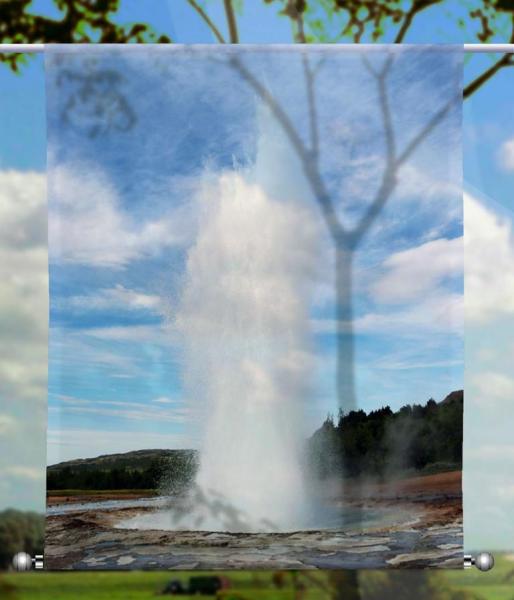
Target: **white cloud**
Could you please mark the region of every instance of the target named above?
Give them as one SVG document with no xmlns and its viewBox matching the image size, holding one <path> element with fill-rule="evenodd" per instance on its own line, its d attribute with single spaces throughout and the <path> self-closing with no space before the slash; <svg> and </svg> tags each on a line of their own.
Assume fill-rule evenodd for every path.
<svg viewBox="0 0 514 600">
<path fill-rule="evenodd" d="M 483 323 L 505 315 L 514 315 L 514 242 L 512 232 L 512 222 L 506 218 L 497 215 L 469 194 L 465 194 L 465 249 L 466 275 L 465 279 L 466 317 L 470 323 Z"/>
<path fill-rule="evenodd" d="M 73 365 L 92 366 L 107 365 L 127 371 L 137 371 L 136 366 L 129 355 L 106 348 L 99 348 L 97 344 L 92 343 L 88 338 L 88 332 L 94 330 L 53 327 L 51 331 L 50 361 L 59 360 L 67 367 Z"/>
<path fill-rule="evenodd" d="M 98 267 L 123 268 L 131 261 L 158 254 L 165 247 L 179 244 L 184 241 L 184 223 L 179 211 L 155 220 L 139 221 L 123 211 L 117 191 L 106 175 L 96 167 L 81 165 L 55 167 L 50 174 L 50 190 L 49 248 L 51 261 L 57 263 L 71 263 L 89 265 Z"/>
<path fill-rule="evenodd" d="M 465 194 L 465 251 L 466 273 L 465 282 L 466 328 L 466 401 L 470 410 L 465 411 L 465 442 L 464 488 L 466 537 L 469 548 L 488 547 L 494 539 L 494 548 L 511 548 L 514 531 L 511 515 L 514 509 L 514 498 L 509 478 L 514 469 L 514 446 L 512 442 L 514 395 L 514 382 L 510 358 L 512 354 L 512 332 L 514 309 L 514 247 L 511 221 L 504 216 L 504 211 L 496 212 L 495 207 Z"/>
<path fill-rule="evenodd" d="M 472 447 L 466 450 L 466 457 L 469 459 L 479 459 L 483 461 L 492 461 L 496 463 L 500 461 L 514 461 L 514 444 L 505 443 L 503 444 L 499 443 L 495 444 L 487 443 L 483 443 L 478 446 Z"/>
<path fill-rule="evenodd" d="M 46 210 L 46 179 L 44 174 L 36 172 L 24 172 L 9 170 L 0 172 L 0 242 L 3 248 L 13 248 L 23 250 L 27 248 L 42 247 L 46 244 L 46 231 L 47 227 Z"/>
<path fill-rule="evenodd" d="M 491 371 L 479 371 L 471 380 L 474 385 L 475 389 L 472 397 L 476 403 L 489 408 L 497 402 L 503 402 L 514 403 L 514 379 L 504 373 Z"/>
<path fill-rule="evenodd" d="M 48 276 L 46 239 L 47 235 L 45 174 L 33 172 L 0 171 L 0 507 L 9 506 L 42 510 L 44 505 L 44 473 L 46 418 L 47 365 Z"/>
<path fill-rule="evenodd" d="M 383 264 L 386 271 L 371 287 L 371 293 L 377 302 L 400 303 L 414 301 L 432 293 L 445 280 L 463 273 L 463 239 L 460 237 L 452 239 L 437 239 L 409 249 L 398 252 L 388 257 Z"/>
<path fill-rule="evenodd" d="M 353 320 L 353 330 L 356 334 L 363 333 L 376 333 L 391 334 L 412 338 L 432 333 L 440 333 L 461 334 L 463 327 L 463 294 L 448 291 L 443 287 L 447 280 L 464 274 L 463 247 L 463 237 L 449 239 L 441 238 L 392 254 L 382 262 L 385 272 L 369 285 L 369 290 L 374 301 L 380 308 L 357 317 Z M 349 331 L 349 324 L 345 323 L 338 324 L 332 319 L 315 319 L 311 321 L 311 329 L 316 333 L 335 333 L 337 329 Z M 401 304 L 402 308 L 392 309 L 384 305 Z"/>
<path fill-rule="evenodd" d="M 514 138 L 506 141 L 501 145 L 500 150 L 498 154 L 498 158 L 500 166 L 505 170 L 510 171 L 514 171 Z"/>
<path fill-rule="evenodd" d="M 511 502 L 514 501 L 514 484 L 504 484 L 497 487 L 497 495 L 501 498 L 507 500 Z"/>
<path fill-rule="evenodd" d="M 109 408 L 93 406 L 92 402 L 90 406 L 62 406 L 58 409 L 53 407 L 48 408 L 52 412 L 59 412 L 60 415 L 70 414 L 87 415 L 91 415 L 96 417 L 100 420 L 104 417 L 113 417 L 118 420 L 122 421 L 135 421 L 146 422 L 155 425 L 162 422 L 171 423 L 184 423 L 188 421 L 189 414 L 186 409 L 175 409 L 167 411 L 160 411 L 149 405 L 148 409 L 137 408 L 132 408 L 130 402 L 125 402 L 122 407 L 116 408 Z"/>
<path fill-rule="evenodd" d="M 161 396 L 161 397 L 154 398 L 152 401 L 159 404 L 173 404 L 177 401 L 173 399 L 168 397 Z"/>
<path fill-rule="evenodd" d="M 30 172 L 0 171 L 0 393 L 6 401 L 43 399 L 45 395 L 46 381 L 48 298 L 45 203 L 45 178 L 43 174 Z"/>
<path fill-rule="evenodd" d="M 358 334 L 391 334 L 403 337 L 416 338 L 420 336 L 425 336 L 429 333 L 443 333 L 461 334 L 463 327 L 463 295 L 451 293 L 441 293 L 429 297 L 423 301 L 395 311 L 371 312 L 354 319 L 353 324 L 353 333 Z M 312 319 L 311 324 L 311 330 L 315 333 L 336 333 L 336 322 L 332 319 Z M 343 323 L 339 325 L 341 331 L 349 331 L 349 326 Z"/>
<path fill-rule="evenodd" d="M 458 333 L 462 331 L 463 317 L 463 298 L 462 294 L 446 293 L 431 296 L 421 302 L 411 305 L 404 310 L 380 313 L 371 313 L 355 319 L 355 332 L 370 332 L 395 333 L 411 336 L 425 335 L 429 331 L 446 333 Z"/>
<path fill-rule="evenodd" d="M 84 329 L 81 333 L 86 336 L 109 341 L 120 342 L 135 342 L 158 343 L 171 343 L 172 334 L 164 325 L 135 325 L 133 326 L 115 326 L 109 327 Z"/>
<path fill-rule="evenodd" d="M 423 169 L 413 164 L 406 164 L 400 171 L 398 186 L 396 196 L 400 199 L 407 199 L 409 200 L 421 198 L 426 201 L 455 199 L 461 196 L 461 188 L 458 181 L 451 179 L 444 179 L 443 177 L 428 173 L 425 164 Z M 434 163 L 438 160 L 434 158 Z M 457 206 L 456 202 L 452 203 Z"/>
<path fill-rule="evenodd" d="M 16 479 L 26 479 L 34 481 L 44 481 L 46 478 L 46 473 L 45 469 L 35 467 L 19 465 L 14 465 L 0 469 L 0 476 L 5 477 L 12 477 Z"/>
<path fill-rule="evenodd" d="M 16 422 L 13 417 L 7 414 L 0 414 L 0 435 L 5 435 L 15 430 L 16 428 Z"/>
<path fill-rule="evenodd" d="M 94 294 L 73 296 L 59 299 L 55 301 L 52 299 L 53 307 L 62 310 L 114 310 L 118 309 L 131 310 L 144 310 L 156 312 L 160 312 L 164 304 L 160 296 L 147 294 L 126 288 L 119 284 L 112 288 L 101 289 Z"/>
<path fill-rule="evenodd" d="M 374 363 L 374 368 L 396 371 L 399 370 L 428 369 L 446 369 L 457 366 L 462 365 L 464 361 L 459 359 L 449 360 L 437 360 L 422 362 L 418 362 L 406 360 L 392 360 L 386 357 Z"/>
<path fill-rule="evenodd" d="M 183 405 L 170 408 L 164 405 L 160 405 L 117 401 L 103 401 L 99 400 L 89 401 L 77 399 L 73 399 L 62 403 L 57 407 L 52 406 L 48 409 L 52 412 L 57 412 L 61 415 L 68 414 L 93 415 L 100 420 L 104 417 L 112 417 L 124 421 L 149 422 L 156 425 L 162 422 L 177 423 L 184 423 L 188 421 L 191 413 L 189 409 Z"/>
</svg>

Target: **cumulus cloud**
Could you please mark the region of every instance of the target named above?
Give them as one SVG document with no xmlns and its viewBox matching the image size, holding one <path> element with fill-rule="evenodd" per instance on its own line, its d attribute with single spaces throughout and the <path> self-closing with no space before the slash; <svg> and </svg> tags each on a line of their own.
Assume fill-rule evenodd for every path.
<svg viewBox="0 0 514 600">
<path fill-rule="evenodd" d="M 440 176 L 436 176 L 426 170 L 426 164 L 423 169 L 414 164 L 410 163 L 402 167 L 399 178 L 397 193 L 396 194 L 399 199 L 417 199 L 421 198 L 425 201 L 431 201 L 436 200 L 445 201 L 458 198 L 461 194 L 461 187 L 455 177 L 446 179 Z M 454 206 L 457 207 L 458 202 L 453 202 Z"/>
<path fill-rule="evenodd" d="M 512 490 L 508 481 L 514 467 L 514 446 L 512 442 L 512 410 L 514 395 L 514 381 L 510 357 L 512 353 L 512 330 L 514 310 L 514 246 L 512 234 L 512 221 L 504 214 L 506 212 L 465 193 L 465 255 L 466 265 L 465 294 L 466 316 L 466 372 L 465 389 L 471 410 L 465 411 L 465 425 L 466 437 L 464 474 L 465 522 L 465 535 L 469 548 L 511 549 L 514 532 L 511 515 L 514 508 Z M 494 547 L 489 546 L 494 539 Z"/>
<path fill-rule="evenodd" d="M 0 171 L 0 378 L 0 392 L 5 401 L 36 400 L 44 398 L 46 385 L 48 298 L 45 203 L 45 178 L 43 174 L 31 172 Z"/>
<path fill-rule="evenodd" d="M 376 301 L 389 303 L 401 303 L 417 300 L 430 293 L 445 280 L 463 273 L 463 239 L 460 237 L 451 239 L 437 239 L 412 248 L 395 253 L 388 257 L 384 262 L 385 272 L 371 287 L 371 292 Z"/>
<path fill-rule="evenodd" d="M 424 337 L 429 333 L 460 333 L 463 328 L 463 295 L 453 293 L 442 293 L 431 296 L 424 300 L 393 311 L 369 312 L 353 320 L 353 332 L 357 334 L 388 334 L 408 338 Z M 351 327 L 346 323 L 337 324 L 333 319 L 313 319 L 311 323 L 312 330 L 316 333 L 334 333 L 338 331 L 349 331 Z"/>
<path fill-rule="evenodd" d="M 465 237 L 466 277 L 465 281 L 466 315 L 468 322 L 474 324 L 487 322 L 506 315 L 514 315 L 514 240 L 512 232 L 512 221 L 493 212 L 477 199 L 465 193 Z"/>
<path fill-rule="evenodd" d="M 5 435 L 15 430 L 16 428 L 16 422 L 13 417 L 7 414 L 0 414 L 0 434 Z"/>
<path fill-rule="evenodd" d="M 44 468 L 46 421 L 48 288 L 46 236 L 46 179 L 43 173 L 18 171 L 0 171 L 0 506 L 17 506 L 21 508 L 42 508 L 44 504 Z"/>
<path fill-rule="evenodd" d="M 506 141 L 501 145 L 500 150 L 498 156 L 499 163 L 502 168 L 507 171 L 514 171 L 514 138 Z"/>
<path fill-rule="evenodd" d="M 18 465 L 14 465 L 6 467 L 0 471 L 5 478 L 5 476 L 9 477 L 10 476 L 16 479 L 26 479 L 34 481 L 44 481 L 46 474 L 45 470 L 40 468 L 28 466 Z"/>
<path fill-rule="evenodd" d="M 461 333 L 463 328 L 463 295 L 449 290 L 445 284 L 463 275 L 464 270 L 463 257 L 463 237 L 450 239 L 440 238 L 390 255 L 382 263 L 383 273 L 366 288 L 378 308 L 355 318 L 352 325 L 354 334 L 387 334 L 413 338 L 425 336 L 429 333 Z M 337 323 L 332 319 L 313 319 L 310 324 L 314 333 L 332 333 L 351 330 L 350 323 Z"/>
<path fill-rule="evenodd" d="M 495 402 L 512 402 L 514 399 L 514 379 L 505 373 L 492 371 L 480 371 L 471 379 L 474 386 L 474 398 L 475 402 L 482 405 L 491 407 Z"/>
<path fill-rule="evenodd" d="M 123 210 L 118 192 L 107 176 L 96 166 L 77 165 L 63 166 L 53 168 L 50 175 L 49 198 L 50 202 L 49 235 L 49 249 L 51 262 L 80 264 L 108 268 L 123 268 L 131 261 L 156 255 L 164 248 L 182 243 L 184 237 L 184 227 L 178 211 L 163 218 L 139 221 Z"/>
<path fill-rule="evenodd" d="M 504 433 L 497 431 L 498 412 L 488 407 L 488 415 L 495 415 L 490 421 L 483 418 L 486 413 L 481 410 L 477 421 L 472 423 L 470 414 L 465 418 L 465 437 L 466 441 L 464 455 L 463 485 L 465 509 L 465 547 L 470 550 L 478 548 L 494 551 L 504 549 L 511 550 L 514 533 L 514 522 L 511 517 L 514 506 L 514 496 L 512 492 L 511 474 L 514 468 L 514 446 L 511 442 L 510 430 L 507 426 Z"/>
<path fill-rule="evenodd" d="M 480 459 L 478 458 L 489 460 L 496 462 L 509 461 L 514 461 L 514 444 L 510 443 L 488 443 L 480 446 L 481 447 L 470 448 L 466 454 L 469 459 Z"/>
<path fill-rule="evenodd" d="M 8 171 L 0 171 L 0 238 L 3 248 L 26 250 L 27 248 L 44 247 L 46 240 L 47 219 L 45 198 L 46 192 L 46 179 L 43 174 L 36 172 L 22 172 L 10 170 Z"/>
</svg>

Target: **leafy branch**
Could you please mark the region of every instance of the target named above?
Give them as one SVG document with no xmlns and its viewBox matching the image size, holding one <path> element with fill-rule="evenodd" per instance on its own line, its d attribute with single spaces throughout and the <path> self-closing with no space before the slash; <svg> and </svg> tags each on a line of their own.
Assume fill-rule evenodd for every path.
<svg viewBox="0 0 514 600">
<path fill-rule="evenodd" d="M 119 25 L 112 19 L 119 9 L 120 0 L 54 0 L 54 6 L 63 14 L 59 20 L 31 13 L 30 11 L 32 0 L 1 0 L 0 39 L 1 43 L 130 43 L 168 43 L 172 41 L 167 35 L 158 35 L 149 25 L 138 23 L 126 25 Z M 8 64 L 13 71 L 17 72 L 20 65 L 25 62 L 25 56 L 21 53 L 0 53 L 0 60 Z"/>
</svg>

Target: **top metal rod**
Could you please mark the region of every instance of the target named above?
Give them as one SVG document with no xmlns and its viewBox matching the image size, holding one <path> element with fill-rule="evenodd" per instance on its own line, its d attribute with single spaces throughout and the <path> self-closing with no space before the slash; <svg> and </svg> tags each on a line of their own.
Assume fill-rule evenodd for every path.
<svg viewBox="0 0 514 600">
<path fill-rule="evenodd" d="M 514 44 L 475 44 L 462 44 L 464 52 L 479 53 L 514 53 Z M 0 52 L 35 53 L 42 53 L 45 49 L 46 44 L 0 44 Z M 93 46 L 108 46 L 125 47 L 133 49 L 138 46 L 143 45 L 148 46 L 153 44 L 90 44 Z M 346 47 L 350 50 L 353 46 L 358 47 L 374 45 L 358 44 L 340 44 L 339 46 Z M 63 47 L 84 45 L 82 44 L 62 44 Z M 374 46 L 380 46 L 378 44 Z"/>
</svg>

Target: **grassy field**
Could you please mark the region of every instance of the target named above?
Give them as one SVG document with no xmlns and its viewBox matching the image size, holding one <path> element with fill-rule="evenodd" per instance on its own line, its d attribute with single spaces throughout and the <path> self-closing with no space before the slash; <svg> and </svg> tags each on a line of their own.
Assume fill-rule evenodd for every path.
<svg viewBox="0 0 514 600">
<path fill-rule="evenodd" d="M 0 599 L 5 600 L 140 600 L 155 599 L 171 579 L 179 579 L 186 583 L 191 575 L 195 575 L 199 573 L 149 572 L 46 572 L 38 573 L 29 573 L 0 575 Z M 294 590 L 290 584 L 279 590 L 270 585 L 272 573 L 231 572 L 226 574 L 231 580 L 233 587 L 220 595 L 227 600 L 294 600 Z M 307 589 L 303 600 L 326 600 L 328 595 L 319 589 Z M 179 596 L 184 600 L 198 600 L 198 596 L 186 596 Z M 1 589 L 2 582 L 12 587 L 11 592 Z"/>
<path fill-rule="evenodd" d="M 446 572 L 445 576 L 452 586 L 459 589 L 470 591 L 487 600 L 514 600 L 514 555 L 504 555 L 497 553 L 493 553 L 495 557 L 495 565 L 492 570 L 484 573 L 479 571 L 475 568 L 463 571 L 450 571 Z"/>
<path fill-rule="evenodd" d="M 186 584 L 190 576 L 198 573 L 182 572 L 32 572 L 23 574 L 12 573 L 0 575 L 0 599 L 5 600 L 145 600 L 157 598 L 167 583 L 172 579 L 179 579 Z M 495 554 L 496 564 L 492 572 L 482 573 L 475 569 L 439 572 L 437 576 L 450 583 L 452 591 L 463 590 L 482 600 L 514 600 L 514 558 Z M 295 592 L 291 584 L 291 576 L 286 576 L 286 585 L 280 589 L 272 586 L 272 572 L 254 572 L 238 571 L 224 573 L 232 582 L 232 589 L 221 593 L 220 598 L 226 600 L 295 600 Z M 309 584 L 300 600 L 328 600 L 328 594 L 322 589 Z M 390 572 L 392 578 L 402 578 L 402 572 Z M 316 572 L 313 577 L 324 579 L 324 573 Z M 361 572 L 361 577 L 373 576 L 373 572 Z M 193 596 L 179 596 L 185 600 L 192 600 Z M 363 598 L 363 600 L 374 600 L 379 597 L 373 594 L 373 598 Z M 451 599 L 454 594 L 442 596 Z"/>
</svg>

